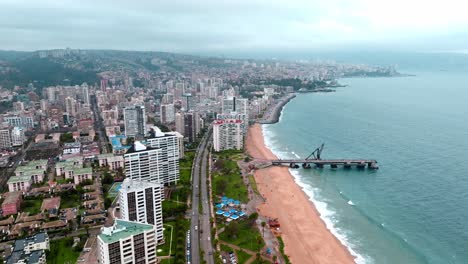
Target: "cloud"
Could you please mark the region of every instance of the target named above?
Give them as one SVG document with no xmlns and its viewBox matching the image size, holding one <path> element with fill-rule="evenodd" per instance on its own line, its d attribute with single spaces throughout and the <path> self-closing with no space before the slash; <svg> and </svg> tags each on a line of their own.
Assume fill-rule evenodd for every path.
<svg viewBox="0 0 468 264">
<path fill-rule="evenodd" d="M 167 1 L 133 0 L 82 0 L 78 1 L 64 0 L 1 0 L 0 5 L 0 49 L 30 50 L 67 47 L 84 48 L 176 51 L 181 52 L 224 52 L 244 50 L 317 49 L 351 45 L 388 45 L 389 43 L 410 46 L 422 39 L 435 39 L 452 34 L 467 34 L 468 18 L 464 13 L 468 6 L 465 2 L 454 0 L 437 1 L 407 0 L 380 1 L 376 0 L 329 0 L 325 1 L 311 0 L 175 0 Z M 447 49 L 452 44 L 444 40 L 444 47 L 434 47 L 439 42 L 435 41 L 432 49 Z M 459 42 L 454 43 L 458 49 L 464 49 L 468 47 L 461 47 Z"/>
</svg>

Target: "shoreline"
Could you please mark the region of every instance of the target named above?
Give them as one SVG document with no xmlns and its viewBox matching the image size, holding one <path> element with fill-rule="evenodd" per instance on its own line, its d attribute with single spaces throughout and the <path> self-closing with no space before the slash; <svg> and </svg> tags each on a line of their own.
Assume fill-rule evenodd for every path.
<svg viewBox="0 0 468 264">
<path fill-rule="evenodd" d="M 264 169 L 255 170 L 254 175 L 257 186 L 260 193 L 265 198 L 265 202 L 257 207 L 257 210 L 260 215 L 271 218 L 278 218 L 281 225 L 281 236 L 285 244 L 285 253 L 289 256 L 292 263 L 355 263 L 355 258 L 350 252 L 348 248 L 336 237 L 332 233 L 327 227 L 316 208 L 307 195 L 297 183 L 287 167 L 269 167 Z M 263 132 L 260 124 L 255 124 L 249 128 L 246 143 L 246 149 L 250 156 L 256 159 L 277 159 L 276 155 L 265 145 Z"/>
<path fill-rule="evenodd" d="M 269 114 L 267 118 L 261 118 L 263 119 L 258 122 L 261 124 L 273 124 L 278 122 L 281 115 L 281 113 L 285 105 L 291 101 L 292 99 L 296 97 L 296 93 L 292 93 L 281 99 L 272 109 L 268 109 L 267 111 Z"/>
</svg>

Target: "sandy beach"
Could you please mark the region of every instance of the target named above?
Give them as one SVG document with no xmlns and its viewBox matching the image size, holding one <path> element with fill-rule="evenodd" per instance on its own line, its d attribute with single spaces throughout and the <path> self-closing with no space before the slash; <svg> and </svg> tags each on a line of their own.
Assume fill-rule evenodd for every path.
<svg viewBox="0 0 468 264">
<path fill-rule="evenodd" d="M 285 252 L 290 258 L 291 262 L 295 264 L 324 263 L 354 263 L 354 258 L 335 236 L 327 229 L 318 212 L 307 196 L 295 182 L 287 167 L 270 167 L 255 171 L 255 178 L 260 193 L 266 198 L 266 202 L 258 207 L 259 214 L 267 217 L 278 218 L 281 225 L 282 237 L 285 244 Z M 258 123 L 249 128 L 246 143 L 246 148 L 248 152 L 253 158 L 264 159 L 276 159 L 276 156 L 265 146 L 261 127 Z"/>
</svg>

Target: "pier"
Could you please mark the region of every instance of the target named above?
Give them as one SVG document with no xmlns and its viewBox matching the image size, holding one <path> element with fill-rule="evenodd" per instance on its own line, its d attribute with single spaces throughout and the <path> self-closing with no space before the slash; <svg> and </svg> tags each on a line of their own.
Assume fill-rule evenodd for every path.
<svg viewBox="0 0 468 264">
<path fill-rule="evenodd" d="M 285 165 L 289 166 L 291 168 L 300 168 L 309 169 L 313 167 L 318 168 L 324 168 L 325 166 L 329 166 L 334 169 L 340 166 L 346 169 L 351 169 L 349 168 L 355 167 L 359 169 L 369 168 L 374 170 L 379 168 L 376 160 L 370 159 L 321 159 L 321 153 L 323 149 L 324 145 L 323 143 L 319 148 L 315 149 L 307 158 L 303 159 L 285 159 L 271 160 L 271 164 L 276 166 Z"/>
</svg>

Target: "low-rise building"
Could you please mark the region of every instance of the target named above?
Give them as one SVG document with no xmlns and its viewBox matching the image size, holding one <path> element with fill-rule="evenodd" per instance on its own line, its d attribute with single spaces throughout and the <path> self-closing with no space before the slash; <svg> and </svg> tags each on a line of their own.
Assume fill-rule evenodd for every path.
<svg viewBox="0 0 468 264">
<path fill-rule="evenodd" d="M 20 191 L 15 191 L 13 192 L 8 192 L 4 194 L 5 199 L 4 200 L 2 204 L 2 215 L 5 216 L 11 215 L 13 214 L 17 214 L 20 208 L 22 199 L 22 195 Z"/>
<path fill-rule="evenodd" d="M 98 158 L 99 166 L 109 166 L 109 169 L 112 170 L 116 170 L 120 168 L 124 168 L 125 160 L 124 162 L 124 157 L 121 155 L 115 155 L 111 153 L 107 153 L 109 154 L 102 154 L 98 155 Z"/>
<path fill-rule="evenodd" d="M 49 242 L 49 238 L 47 233 L 42 232 L 29 237 L 24 239 L 20 239 L 16 240 L 12 249 L 11 255 L 7 257 L 6 262 L 8 264 L 46 264 L 46 257 L 45 250 L 49 250 L 50 247 Z"/>
</svg>

